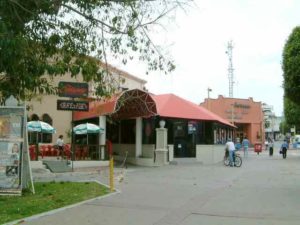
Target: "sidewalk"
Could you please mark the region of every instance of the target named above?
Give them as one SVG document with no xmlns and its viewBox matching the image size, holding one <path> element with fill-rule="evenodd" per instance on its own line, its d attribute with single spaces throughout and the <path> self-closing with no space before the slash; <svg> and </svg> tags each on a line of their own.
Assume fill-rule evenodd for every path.
<svg viewBox="0 0 300 225">
<path fill-rule="evenodd" d="M 116 180 L 116 187 L 121 193 L 64 210 L 27 221 L 23 224 L 61 224 L 66 225 L 70 224 L 137 225 L 211 225 L 219 224 L 227 225 L 251 225 L 255 224 L 266 225 L 298 225 L 300 220 L 299 212 L 300 204 L 300 151 L 288 154 L 287 159 L 283 160 L 281 156 L 274 152 L 274 157 L 269 157 L 266 151 L 258 155 L 251 151 L 248 158 L 243 159 L 243 164 L 241 168 L 224 167 L 221 163 L 207 167 L 197 163 L 186 163 L 156 168 L 130 167 L 123 172 L 123 180 Z M 99 170 L 64 174 L 56 174 L 55 179 L 95 179 L 102 182 L 106 182 L 107 170 Z M 116 173 L 121 173 L 122 169 L 115 169 Z M 46 179 L 42 175 L 39 179 Z M 37 180 L 37 174 L 33 174 Z"/>
</svg>

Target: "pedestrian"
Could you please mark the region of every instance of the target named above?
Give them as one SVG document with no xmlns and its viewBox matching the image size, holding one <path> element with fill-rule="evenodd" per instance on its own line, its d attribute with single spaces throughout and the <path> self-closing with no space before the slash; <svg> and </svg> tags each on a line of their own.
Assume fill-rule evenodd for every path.
<svg viewBox="0 0 300 225">
<path fill-rule="evenodd" d="M 272 156 L 273 154 L 274 142 L 271 138 L 269 142 L 269 156 Z"/>
<path fill-rule="evenodd" d="M 232 138 L 229 138 L 226 144 L 224 145 L 226 145 L 226 149 L 228 149 L 230 161 L 230 165 L 231 167 L 235 166 L 234 154 L 235 150 L 235 146 L 231 139 Z"/>
<path fill-rule="evenodd" d="M 284 160 L 286 157 L 288 147 L 288 143 L 286 139 L 284 139 L 284 141 L 281 146 L 280 151 L 280 152 L 283 156 Z"/>
<path fill-rule="evenodd" d="M 63 149 L 64 151 L 64 144 L 63 135 L 59 135 L 59 136 L 56 142 L 57 147 L 58 147 L 59 153 L 61 156 L 63 160 L 64 153 Z"/>
<path fill-rule="evenodd" d="M 246 136 L 245 136 L 242 142 L 243 152 L 244 150 L 244 156 L 245 158 L 248 157 L 248 150 L 250 143 Z"/>
<path fill-rule="evenodd" d="M 265 141 L 265 150 L 268 150 L 268 147 L 269 143 L 267 139 Z"/>
</svg>

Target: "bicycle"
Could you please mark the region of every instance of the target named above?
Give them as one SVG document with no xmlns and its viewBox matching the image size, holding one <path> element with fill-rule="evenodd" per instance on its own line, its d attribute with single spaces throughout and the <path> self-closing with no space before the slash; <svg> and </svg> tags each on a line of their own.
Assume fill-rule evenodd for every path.
<svg viewBox="0 0 300 225">
<path fill-rule="evenodd" d="M 234 166 L 237 167 L 241 167 L 242 163 L 242 159 L 239 153 L 235 152 L 234 153 L 234 161 L 233 159 L 234 163 Z M 230 164 L 230 162 L 229 151 L 227 150 L 226 149 L 223 161 L 225 166 L 229 166 Z"/>
</svg>

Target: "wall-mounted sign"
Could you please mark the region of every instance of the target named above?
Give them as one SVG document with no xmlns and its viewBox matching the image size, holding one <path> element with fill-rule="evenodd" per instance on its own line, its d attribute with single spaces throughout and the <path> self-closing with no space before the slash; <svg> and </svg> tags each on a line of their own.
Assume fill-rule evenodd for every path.
<svg viewBox="0 0 300 225">
<path fill-rule="evenodd" d="M 59 96 L 62 97 L 69 97 L 73 98 L 80 97 L 88 97 L 88 84 L 86 83 L 68 82 L 65 82 L 61 81 L 63 82 L 59 82 L 58 88 Z"/>
<path fill-rule="evenodd" d="M 89 102 L 84 101 L 80 101 L 64 100 L 57 100 L 57 110 L 61 110 L 76 111 L 89 111 Z"/>
<path fill-rule="evenodd" d="M 243 104 L 235 102 L 234 105 L 235 108 L 239 108 L 248 109 L 250 108 L 250 105 Z"/>
</svg>

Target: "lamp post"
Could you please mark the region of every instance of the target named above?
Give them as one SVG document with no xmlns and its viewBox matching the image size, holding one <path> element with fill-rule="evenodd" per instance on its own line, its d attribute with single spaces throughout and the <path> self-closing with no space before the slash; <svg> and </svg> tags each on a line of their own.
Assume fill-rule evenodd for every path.
<svg viewBox="0 0 300 225">
<path fill-rule="evenodd" d="M 207 100 L 207 107 L 209 111 L 210 109 L 210 95 L 209 94 L 212 90 L 212 89 L 208 87 L 207 90 L 208 97 Z"/>
</svg>

